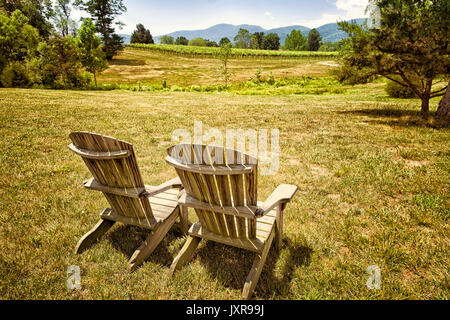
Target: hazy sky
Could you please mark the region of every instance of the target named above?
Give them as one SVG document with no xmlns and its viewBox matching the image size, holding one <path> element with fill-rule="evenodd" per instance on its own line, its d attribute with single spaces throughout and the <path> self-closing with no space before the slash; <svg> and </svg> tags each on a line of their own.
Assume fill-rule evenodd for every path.
<svg viewBox="0 0 450 320">
<path fill-rule="evenodd" d="M 117 33 L 124 33 L 131 34 L 137 23 L 142 23 L 149 29 L 154 36 L 165 34 L 180 30 L 190 30 L 203 29 L 219 23 L 242 24 L 248 24 L 259 25 L 266 29 L 294 25 L 303 25 L 309 27 L 316 27 L 339 20 L 365 17 L 364 13 L 368 0 L 260 0 L 190 0 L 186 1 L 178 0 L 123 0 L 128 10 L 119 19 L 127 25 L 121 30 L 116 30 Z M 79 17 L 80 13 L 75 11 L 74 16 Z"/>
</svg>

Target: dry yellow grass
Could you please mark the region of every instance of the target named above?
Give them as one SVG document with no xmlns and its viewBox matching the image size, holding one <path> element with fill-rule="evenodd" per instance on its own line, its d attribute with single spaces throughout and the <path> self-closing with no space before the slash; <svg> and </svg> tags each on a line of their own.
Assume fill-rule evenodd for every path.
<svg viewBox="0 0 450 320">
<path fill-rule="evenodd" d="M 149 51 L 127 48 L 110 63 L 110 67 L 99 77 L 99 81 L 103 83 L 134 84 L 138 82 L 154 84 L 161 84 L 161 79 L 166 78 L 168 84 L 181 86 L 196 85 L 213 85 L 221 83 L 219 73 L 220 61 L 213 57 L 187 57 L 179 55 L 171 55 L 160 52 Z M 230 70 L 232 74 L 231 82 L 243 82 L 254 76 L 259 67 L 267 74 L 271 71 L 276 78 L 285 78 L 305 76 L 326 76 L 335 65 L 335 61 L 325 61 L 313 58 L 293 59 L 253 58 L 245 59 L 230 59 Z"/>
</svg>

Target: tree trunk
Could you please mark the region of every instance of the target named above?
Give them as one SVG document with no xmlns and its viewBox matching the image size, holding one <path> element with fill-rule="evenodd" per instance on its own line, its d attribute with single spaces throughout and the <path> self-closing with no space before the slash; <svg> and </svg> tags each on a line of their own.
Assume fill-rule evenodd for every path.
<svg viewBox="0 0 450 320">
<path fill-rule="evenodd" d="M 421 112 L 422 116 L 424 119 L 428 119 L 429 115 L 430 108 L 429 103 L 430 105 L 431 91 L 432 87 L 433 79 L 427 79 L 426 84 L 424 89 L 425 89 L 421 96 L 422 103 Z"/>
<path fill-rule="evenodd" d="M 450 116 L 450 81 L 446 91 L 446 92 L 440 103 L 437 111 L 436 114 L 437 117 L 443 117 Z"/>
<path fill-rule="evenodd" d="M 98 88 L 97 83 L 96 72 L 95 71 L 93 72 L 95 84 L 96 90 Z"/>
<path fill-rule="evenodd" d="M 429 115 L 429 102 L 430 98 L 428 97 L 424 97 L 420 100 L 422 100 L 421 112 L 422 116 L 424 119 L 428 119 Z"/>
</svg>

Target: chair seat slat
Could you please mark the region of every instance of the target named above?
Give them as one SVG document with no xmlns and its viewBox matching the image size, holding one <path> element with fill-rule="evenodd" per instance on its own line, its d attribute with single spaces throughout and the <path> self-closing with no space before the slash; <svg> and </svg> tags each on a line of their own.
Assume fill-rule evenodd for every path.
<svg viewBox="0 0 450 320">
<path fill-rule="evenodd" d="M 256 206 L 227 206 L 213 205 L 208 203 L 202 202 L 192 197 L 185 193 L 180 198 L 178 201 L 179 204 L 184 205 L 188 207 L 205 210 L 223 213 L 240 217 L 251 219 L 255 220 L 255 211 L 259 208 Z"/>
</svg>

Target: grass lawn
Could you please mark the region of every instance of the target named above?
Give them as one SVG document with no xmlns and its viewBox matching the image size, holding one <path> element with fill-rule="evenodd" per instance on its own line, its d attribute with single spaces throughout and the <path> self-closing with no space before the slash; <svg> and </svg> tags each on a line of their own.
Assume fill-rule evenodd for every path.
<svg viewBox="0 0 450 320">
<path fill-rule="evenodd" d="M 0 299 L 240 299 L 244 282 L 253 260 L 253 253 L 209 242 L 202 242 L 192 262 L 169 280 L 168 268 L 185 241 L 177 227 L 172 229 L 146 263 L 133 275 L 126 272 L 127 261 L 149 232 L 142 229 L 117 225 L 97 244 L 80 256 L 73 255 L 73 250 L 78 239 L 94 225 L 107 203 L 102 194 L 84 190 L 81 183 L 91 175 L 81 160 L 67 149 L 70 131 L 84 130 L 110 135 L 133 143 L 145 182 L 155 185 L 175 176 L 175 171 L 164 162 L 165 150 L 171 143 L 171 133 L 180 127 L 193 131 L 193 120 L 203 121 L 205 128 L 280 128 L 281 157 L 278 175 L 259 177 L 260 200 L 264 200 L 279 183 L 296 184 L 300 190 L 286 211 L 283 249 L 279 252 L 272 248 L 254 295 L 258 299 L 450 299 L 449 249 L 450 131 L 448 126 L 420 120 L 418 100 L 396 100 L 387 98 L 382 84 L 354 87 L 341 95 L 242 96 L 231 93 L 158 93 L 118 91 L 100 92 L 0 89 Z M 71 264 L 81 266 L 82 288 L 79 292 L 66 290 L 67 269 Z M 371 291 L 366 286 L 366 268 L 378 264 L 382 273 L 382 289 Z M 432 107 L 436 109 L 438 100 L 433 100 Z M 190 212 L 191 223 L 197 220 Z"/>
</svg>

